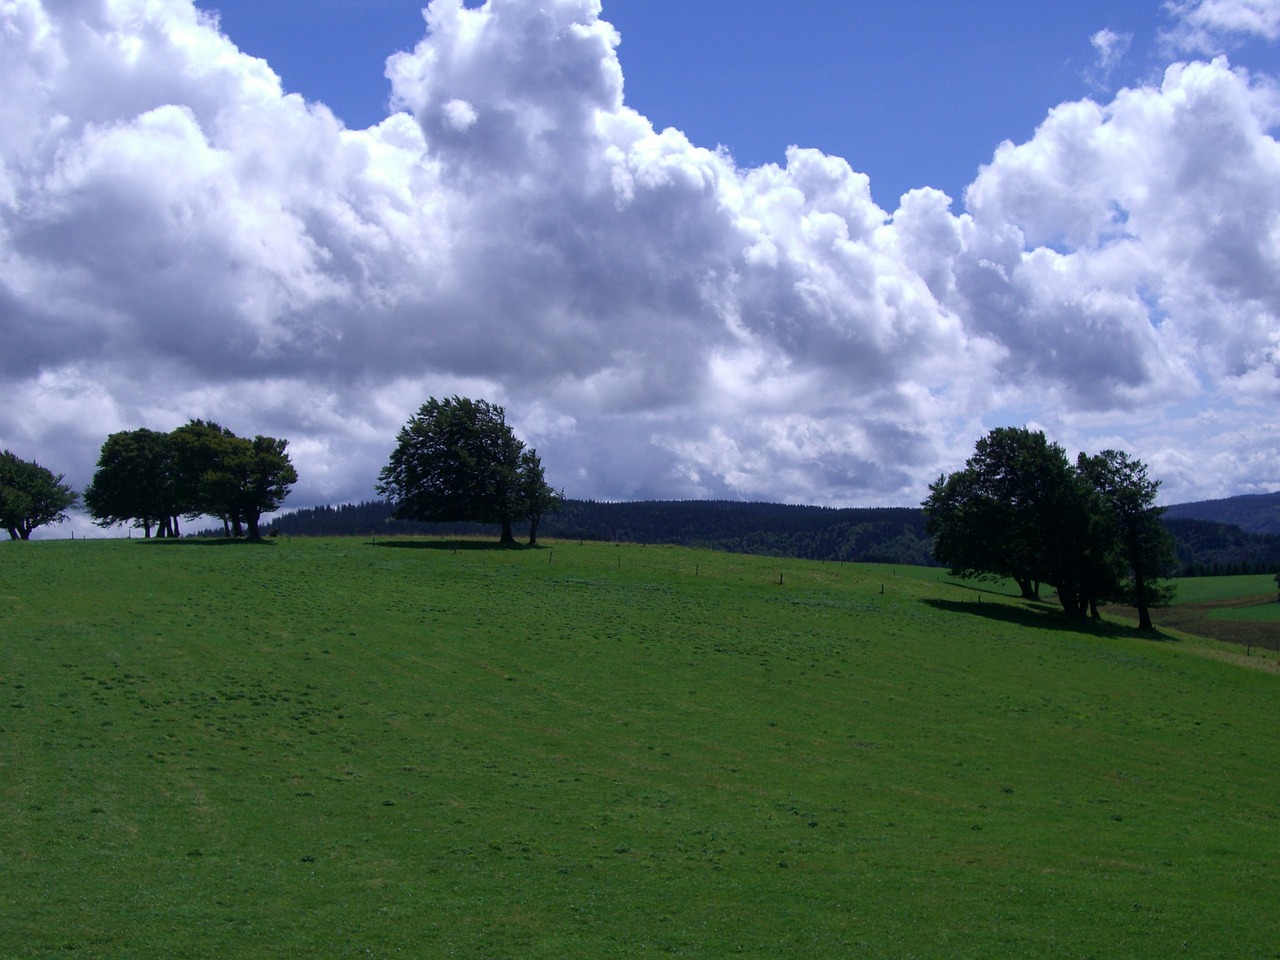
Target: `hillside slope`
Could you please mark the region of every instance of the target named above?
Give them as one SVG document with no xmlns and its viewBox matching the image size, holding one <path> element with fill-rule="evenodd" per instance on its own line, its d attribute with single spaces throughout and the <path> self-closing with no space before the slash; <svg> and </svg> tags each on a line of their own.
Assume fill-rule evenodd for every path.
<svg viewBox="0 0 1280 960">
<path fill-rule="evenodd" d="M 1272 536 L 1280 536 L 1280 492 L 1260 495 L 1246 495 L 1223 499 L 1177 504 L 1167 508 L 1165 517 L 1169 519 L 1188 519 L 1209 521 L 1237 526 L 1246 532 Z"/>
<path fill-rule="evenodd" d="M 562 542 L 544 550 L 504 550 L 445 542 L 294 539 L 261 546 L 221 541 L 0 544 L 0 761 L 1 957 L 182 957 L 194 960 L 306 957 L 594 958 L 616 956 L 874 958 L 1265 957 L 1280 943 L 1280 825 L 1275 816 L 1280 740 L 1271 735 L 1280 675 L 1204 641 L 1153 642 L 1117 625 L 1071 630 L 1059 614 L 927 570 L 791 561 L 664 547 Z"/>
</svg>

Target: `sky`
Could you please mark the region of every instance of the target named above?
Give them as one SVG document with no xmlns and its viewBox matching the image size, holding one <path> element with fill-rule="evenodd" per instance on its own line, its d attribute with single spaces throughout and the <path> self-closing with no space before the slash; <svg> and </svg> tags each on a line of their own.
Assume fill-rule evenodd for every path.
<svg viewBox="0 0 1280 960">
<path fill-rule="evenodd" d="M 467 395 L 497 402 L 567 496 L 602 499 L 721 498 L 840 505 L 913 505 L 995 425 L 1030 425 L 1074 452 L 1121 448 L 1146 461 L 1168 503 L 1280 489 L 1280 0 L 1184 0 L 1069 4 L 701 0 L 436 0 L 425 8 L 391 0 L 322 0 L 306 5 L 234 0 L 10 0 L 0 17 L 0 446 L 46 465 L 82 490 L 109 432 L 211 418 L 241 434 L 287 437 L 300 477 L 287 507 L 368 499 L 400 427 L 428 396 Z"/>
</svg>

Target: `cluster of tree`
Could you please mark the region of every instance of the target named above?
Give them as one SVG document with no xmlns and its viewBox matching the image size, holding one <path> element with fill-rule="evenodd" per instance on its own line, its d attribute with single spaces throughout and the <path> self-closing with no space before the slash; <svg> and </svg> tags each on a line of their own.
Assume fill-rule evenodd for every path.
<svg viewBox="0 0 1280 960">
<path fill-rule="evenodd" d="M 29 540 L 34 528 L 53 523 L 59 523 L 68 518 L 66 512 L 77 502 L 78 496 L 72 488 L 63 482 L 63 474 L 56 475 L 36 462 L 23 460 L 9 450 L 4 450 L 0 455 L 0 520 L 12 540 Z"/>
<path fill-rule="evenodd" d="M 544 470 L 536 451 L 519 440 L 506 422 L 504 409 L 487 401 L 456 397 L 441 400 L 429 398 L 401 429 L 388 465 L 381 470 L 376 490 L 394 503 L 394 517 L 403 520 L 497 524 L 502 543 L 514 543 L 513 523 L 520 519 L 529 523 L 529 544 L 535 546 L 541 517 L 557 509 L 563 497 L 546 484 Z"/>
<path fill-rule="evenodd" d="M 1168 602 L 1172 591 L 1162 580 L 1172 573 L 1176 560 L 1172 538 L 1160 521 L 1161 509 L 1154 504 L 1160 482 L 1149 479 L 1145 465 L 1121 451 L 1109 450 L 1094 456 L 1082 454 L 1073 465 L 1060 445 L 1048 441 L 1043 433 L 1021 428 L 998 428 L 979 440 L 964 469 L 935 481 L 924 504 L 928 530 L 935 538 L 934 555 L 957 575 L 1009 578 L 1017 582 L 1026 598 L 1038 598 L 1041 583 L 1054 587 L 1064 610 L 1072 617 L 1098 616 L 1098 604 L 1115 601 L 1137 607 L 1140 629 L 1151 630 L 1150 608 Z"/>
<path fill-rule="evenodd" d="M 103 444 L 94 477 L 84 493 L 85 506 L 96 524 L 106 527 L 127 522 L 150 538 L 154 529 L 160 537 L 179 537 L 179 519 L 210 516 L 222 519 L 226 534 L 261 539 L 260 517 L 279 508 L 298 476 L 286 452 L 287 441 L 261 435 L 246 439 L 213 422 L 193 420 L 169 433 L 143 428 L 111 434 Z"/>
</svg>

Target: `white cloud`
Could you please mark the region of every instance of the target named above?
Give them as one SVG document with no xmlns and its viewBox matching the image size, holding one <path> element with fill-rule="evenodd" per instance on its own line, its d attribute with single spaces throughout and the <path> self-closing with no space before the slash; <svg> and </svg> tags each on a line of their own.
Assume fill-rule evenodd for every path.
<svg viewBox="0 0 1280 960">
<path fill-rule="evenodd" d="M 1002 145 L 968 190 L 960 214 L 938 190 L 912 190 L 893 213 L 874 205 L 867 180 L 843 159 L 791 148 L 784 164 L 745 170 L 673 129 L 659 131 L 625 104 L 617 35 L 591 0 L 493 0 L 481 8 L 434 0 L 423 41 L 387 62 L 398 113 L 368 130 L 345 130 L 326 108 L 283 93 L 266 63 L 243 55 L 185 0 L 114 0 L 95 6 L 17 0 L 0 8 L 0 84 L 8 91 L 0 115 L 0 380 L 15 402 L 0 409 L 0 444 L 46 458 L 83 485 L 107 431 L 212 417 L 239 431 L 290 437 L 302 478 L 293 503 L 367 498 L 400 424 L 428 395 L 471 394 L 506 403 L 514 423 L 541 450 L 553 481 L 575 497 L 731 496 L 826 503 L 913 503 L 939 471 L 962 461 L 977 434 L 999 422 L 1051 423 L 1093 450 L 1092 432 L 1177 471 L 1170 488 L 1191 497 L 1280 483 L 1280 453 L 1232 448 L 1185 411 L 1255 417 L 1253 440 L 1273 434 L 1280 338 L 1280 167 L 1271 87 L 1221 61 L 1171 67 L 1162 85 L 1056 107 L 1028 143 Z M 1181 469 L 1214 442 L 1216 475 Z"/>
<path fill-rule="evenodd" d="M 1244 38 L 1258 38 L 1272 42 L 1280 38 L 1280 0 L 1166 0 L 1165 9 L 1175 18 L 1175 25 L 1166 38 L 1178 49 L 1197 54 L 1212 55 L 1223 51 L 1226 45 Z"/>
<path fill-rule="evenodd" d="M 1107 27 L 1094 33 L 1090 39 L 1096 55 L 1095 63 L 1086 73 L 1086 80 L 1094 89 L 1103 90 L 1109 88 L 1112 75 L 1126 55 L 1133 41 L 1133 34 L 1118 34 Z"/>
</svg>

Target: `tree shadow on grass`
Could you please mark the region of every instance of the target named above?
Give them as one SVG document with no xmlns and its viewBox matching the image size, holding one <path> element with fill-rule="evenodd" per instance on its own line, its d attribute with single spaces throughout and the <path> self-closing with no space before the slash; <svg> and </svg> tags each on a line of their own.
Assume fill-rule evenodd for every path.
<svg viewBox="0 0 1280 960">
<path fill-rule="evenodd" d="M 245 538 L 209 537 L 196 537 L 166 538 L 154 537 L 156 538 L 136 540 L 139 544 L 147 546 L 192 547 L 260 547 L 264 546 L 271 547 L 277 546 L 274 541 L 264 537 L 256 540 Z"/>
<path fill-rule="evenodd" d="M 980 595 L 985 594 L 1004 597 L 1011 599 L 1023 599 L 1017 586 L 1011 582 L 949 579 L 941 582 L 948 586 L 963 590 L 971 591 Z"/>
<path fill-rule="evenodd" d="M 374 541 L 370 545 L 381 548 L 416 549 L 456 552 L 461 551 L 515 551 L 538 550 L 540 546 L 530 546 L 525 543 L 506 544 L 491 540 L 430 539 L 426 540 L 389 539 L 381 541 Z"/>
<path fill-rule="evenodd" d="M 928 598 L 923 601 L 926 605 L 943 612 L 980 617 L 990 620 L 1035 629 L 1082 634 L 1106 638 L 1124 638 L 1172 642 L 1176 639 L 1158 631 L 1153 633 L 1141 631 L 1136 627 L 1109 621 L 1075 620 L 1067 617 L 1063 612 L 1048 605 L 970 602 Z"/>
</svg>

